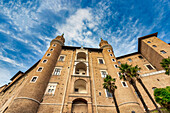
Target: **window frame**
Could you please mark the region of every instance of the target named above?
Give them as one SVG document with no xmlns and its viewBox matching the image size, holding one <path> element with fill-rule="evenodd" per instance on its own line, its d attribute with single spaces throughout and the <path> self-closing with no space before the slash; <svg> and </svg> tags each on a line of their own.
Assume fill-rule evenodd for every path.
<svg viewBox="0 0 170 113">
<path fill-rule="evenodd" d="M 124 81 L 121 81 L 121 83 L 123 87 L 128 87 L 127 83 Z M 127 85 L 125 86 L 123 84 L 123 82 Z"/>
<path fill-rule="evenodd" d="M 54 49 L 55 48 L 51 48 L 50 51 L 53 51 Z"/>
<path fill-rule="evenodd" d="M 38 72 L 42 72 L 42 71 L 44 67 L 39 67 L 37 70 L 37 73 Z M 41 71 L 38 71 L 40 68 L 42 68 Z"/>
<path fill-rule="evenodd" d="M 112 62 L 116 62 L 116 59 L 112 58 Z"/>
<path fill-rule="evenodd" d="M 114 55 L 112 54 L 108 54 L 112 57 Z"/>
<path fill-rule="evenodd" d="M 43 59 L 42 63 L 45 63 L 43 64 L 47 63 L 48 59 Z M 43 61 L 46 60 L 46 62 Z"/>
<path fill-rule="evenodd" d="M 62 67 L 55 67 L 53 71 L 53 74 L 51 75 L 56 76 L 60 76 L 61 75 Z M 60 70 L 59 74 L 54 74 L 56 69 L 60 69 Z M 56 73 L 57 73 L 57 72 L 56 71 Z"/>
<path fill-rule="evenodd" d="M 163 54 L 164 54 L 168 53 L 164 50 L 161 50 L 159 51 Z"/>
<path fill-rule="evenodd" d="M 46 94 L 52 95 L 50 94 L 54 95 L 55 93 L 56 88 L 58 84 L 59 83 L 48 83 L 45 93 Z M 54 90 L 51 92 L 49 92 L 49 89 L 53 90 L 52 89 Z M 53 86 L 53 88 L 50 88 L 50 86 Z"/>
<path fill-rule="evenodd" d="M 30 83 L 35 83 L 37 81 L 38 77 L 38 76 L 33 76 L 30 81 Z M 34 81 L 32 81 L 34 77 L 36 77 L 36 80 Z"/>
<path fill-rule="evenodd" d="M 105 93 L 107 98 L 113 98 L 112 92 L 111 94 L 107 89 L 106 90 L 105 88 Z M 111 96 L 108 96 L 108 94 L 109 92 Z M 107 94 L 107 92 L 108 92 L 108 93 Z"/>
<path fill-rule="evenodd" d="M 115 69 L 116 68 L 118 68 L 120 67 L 116 64 L 114 64 Z"/>
<path fill-rule="evenodd" d="M 127 61 L 132 62 L 132 59 L 130 58 L 127 59 L 129 60 Z"/>
<path fill-rule="evenodd" d="M 45 55 L 48 57 L 52 56 L 51 55 L 51 53 L 48 53 Z M 49 56 L 47 55 L 49 54 Z"/>
<path fill-rule="evenodd" d="M 58 59 L 59 60 L 57 61 L 64 62 L 65 60 L 65 56 L 67 55 L 60 55 Z M 60 59 L 60 57 L 64 56 L 62 57 L 64 57 L 62 61 Z"/>
<path fill-rule="evenodd" d="M 101 77 L 103 78 L 107 78 L 106 77 L 108 74 L 107 70 L 100 70 Z M 106 73 L 105 77 L 102 75 L 102 71 L 105 71 Z"/>
<path fill-rule="evenodd" d="M 156 69 L 150 64 L 145 64 L 144 66 L 149 70 L 151 70 L 146 66 L 149 65 L 154 69 L 151 69 L 152 70 Z"/>
<path fill-rule="evenodd" d="M 51 45 L 54 47 L 56 47 L 56 44 Z"/>
<path fill-rule="evenodd" d="M 109 50 L 108 48 L 108 52 L 111 52 L 110 48 Z"/>
<path fill-rule="evenodd" d="M 97 57 L 98 63 L 99 64 L 101 64 L 99 61 L 101 59 L 102 59 L 103 63 L 102 64 L 105 64 L 105 62 L 103 58 L 98 58 Z"/>
</svg>

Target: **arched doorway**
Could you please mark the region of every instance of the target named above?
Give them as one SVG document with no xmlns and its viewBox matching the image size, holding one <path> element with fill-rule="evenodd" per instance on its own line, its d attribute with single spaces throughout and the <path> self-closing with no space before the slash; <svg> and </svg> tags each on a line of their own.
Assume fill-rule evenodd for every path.
<svg viewBox="0 0 170 113">
<path fill-rule="evenodd" d="M 72 104 L 72 108 L 71 113 L 88 113 L 88 108 L 87 101 L 83 99 L 79 98 L 77 99 L 75 99 Z"/>
<path fill-rule="evenodd" d="M 75 81 L 74 86 L 74 92 L 77 93 L 87 93 L 86 85 L 86 81 L 81 79 L 79 79 Z"/>
</svg>

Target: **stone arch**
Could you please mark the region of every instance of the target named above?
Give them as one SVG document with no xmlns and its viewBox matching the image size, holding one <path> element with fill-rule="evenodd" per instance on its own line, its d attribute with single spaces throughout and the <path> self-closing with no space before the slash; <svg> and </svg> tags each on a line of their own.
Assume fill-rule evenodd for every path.
<svg viewBox="0 0 170 113">
<path fill-rule="evenodd" d="M 79 63 L 77 63 L 76 66 L 75 70 L 75 74 L 84 75 L 88 74 L 86 73 L 87 71 L 87 67 L 85 63 L 81 62 Z"/>
<path fill-rule="evenodd" d="M 88 113 L 88 105 L 86 100 L 81 98 L 76 98 L 78 99 L 73 100 L 72 105 L 71 113 Z"/>
<path fill-rule="evenodd" d="M 86 81 L 82 79 L 79 79 L 75 81 L 74 84 L 74 92 L 77 93 L 87 93 L 87 89 L 86 86 L 87 82 Z"/>
<path fill-rule="evenodd" d="M 84 52 L 79 52 L 77 55 L 77 60 L 82 61 L 86 61 L 86 53 Z"/>
</svg>

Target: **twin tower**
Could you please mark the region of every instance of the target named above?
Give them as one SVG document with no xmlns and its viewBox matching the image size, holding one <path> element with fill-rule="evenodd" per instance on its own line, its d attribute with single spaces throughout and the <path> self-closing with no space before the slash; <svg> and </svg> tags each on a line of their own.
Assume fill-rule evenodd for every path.
<svg viewBox="0 0 170 113">
<path fill-rule="evenodd" d="M 112 96 L 108 91 L 103 88 L 103 81 L 107 73 L 114 78 L 118 78 L 116 80 L 116 84 L 118 88 L 115 92 L 116 99 L 121 113 L 142 113 L 145 111 L 128 83 L 120 80 L 118 74 L 119 70 L 118 65 L 119 65 L 113 52 L 112 46 L 106 41 L 102 39 L 99 45 L 101 48 L 85 48 L 81 47 L 64 46 L 65 40 L 63 36 L 58 36 L 51 41 L 49 48 L 38 64 L 27 74 L 24 83 L 20 86 L 20 90 L 16 94 L 15 98 L 13 100 L 9 105 L 5 113 L 68 113 L 116 113 L 116 108 Z M 123 87 L 121 82 L 125 82 L 123 84 L 130 87 Z"/>
</svg>

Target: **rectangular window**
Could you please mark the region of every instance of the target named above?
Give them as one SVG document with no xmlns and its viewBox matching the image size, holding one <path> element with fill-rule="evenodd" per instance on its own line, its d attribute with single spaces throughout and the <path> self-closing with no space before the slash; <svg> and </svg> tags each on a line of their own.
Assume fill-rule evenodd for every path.
<svg viewBox="0 0 170 113">
<path fill-rule="evenodd" d="M 39 76 L 33 76 L 30 82 L 35 83 L 37 81 L 38 77 Z"/>
<path fill-rule="evenodd" d="M 120 78 L 121 74 L 120 71 L 119 73 L 118 71 L 117 73 Z"/>
<path fill-rule="evenodd" d="M 110 56 L 113 56 L 113 54 L 110 54 Z"/>
<path fill-rule="evenodd" d="M 53 49 L 53 48 L 49 50 L 51 51 L 55 50 Z"/>
<path fill-rule="evenodd" d="M 148 70 L 153 70 L 154 69 L 150 64 L 146 64 L 148 65 L 144 65 L 146 66 Z"/>
<path fill-rule="evenodd" d="M 105 88 L 106 96 L 107 97 L 113 97 L 112 94 L 113 93 L 111 93 L 106 89 Z"/>
<path fill-rule="evenodd" d="M 57 46 L 55 45 L 57 44 L 53 44 L 53 47 Z"/>
<path fill-rule="evenodd" d="M 54 94 L 55 92 L 55 88 L 56 90 L 57 83 L 49 83 L 46 90 L 46 94 Z"/>
<path fill-rule="evenodd" d="M 60 67 L 56 67 L 54 70 L 53 75 L 60 75 L 61 73 L 61 68 Z"/>
<path fill-rule="evenodd" d="M 64 55 L 60 55 L 59 60 L 60 61 L 64 61 L 65 57 Z"/>
<path fill-rule="evenodd" d="M 111 52 L 111 50 L 108 50 L 108 52 Z"/>
<path fill-rule="evenodd" d="M 74 91 L 77 92 L 78 92 L 78 88 L 75 88 Z"/>
<path fill-rule="evenodd" d="M 128 87 L 125 81 L 121 81 L 123 87 Z"/>
<path fill-rule="evenodd" d="M 101 74 L 101 77 L 104 78 L 105 78 L 107 74 L 106 70 L 100 70 Z"/>
<path fill-rule="evenodd" d="M 98 59 L 99 64 L 104 64 L 104 60 L 101 58 Z"/>
</svg>

